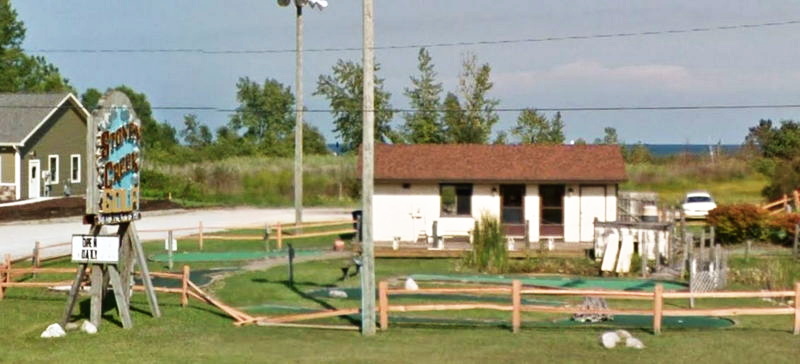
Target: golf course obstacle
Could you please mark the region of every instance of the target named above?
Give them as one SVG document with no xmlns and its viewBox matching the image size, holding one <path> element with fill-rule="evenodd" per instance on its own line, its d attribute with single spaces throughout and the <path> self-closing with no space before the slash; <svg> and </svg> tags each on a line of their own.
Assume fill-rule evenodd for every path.
<svg viewBox="0 0 800 364">
<path fill-rule="evenodd" d="M 570 314 L 583 313 L 613 315 L 641 315 L 652 316 L 652 332 L 657 335 L 662 332 L 662 324 L 664 316 L 677 317 L 688 317 L 709 316 L 713 317 L 751 315 L 794 315 L 793 334 L 800 335 L 800 282 L 795 283 L 794 291 L 730 291 L 708 292 L 664 292 L 663 285 L 657 284 L 652 292 L 614 291 L 606 290 L 523 288 L 520 280 L 513 280 L 511 286 L 440 288 L 422 288 L 415 290 L 399 288 L 390 288 L 387 281 L 380 281 L 378 296 L 379 304 L 378 313 L 381 330 L 389 329 L 389 312 L 449 311 L 472 310 L 481 309 L 511 312 L 510 325 L 512 332 L 519 332 L 521 325 L 521 312 L 559 313 Z M 598 297 L 625 300 L 652 300 L 652 309 L 601 309 L 587 310 L 581 307 L 562 306 L 558 307 L 539 305 L 526 305 L 522 303 L 522 295 L 534 295 Z M 744 307 L 672 309 L 664 309 L 664 299 L 739 298 L 785 298 L 794 297 L 794 307 Z M 430 294 L 466 294 L 468 293 L 505 295 L 510 296 L 508 304 L 462 302 L 446 304 L 441 303 L 429 304 L 390 304 L 390 296 Z"/>
</svg>

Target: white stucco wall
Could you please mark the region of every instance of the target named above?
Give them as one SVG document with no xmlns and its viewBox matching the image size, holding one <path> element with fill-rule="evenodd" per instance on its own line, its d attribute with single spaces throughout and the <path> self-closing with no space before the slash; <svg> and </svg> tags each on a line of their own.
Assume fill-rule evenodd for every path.
<svg viewBox="0 0 800 364">
<path fill-rule="evenodd" d="M 390 241 L 398 236 L 404 241 L 414 241 L 420 231 L 424 230 L 431 235 L 431 227 L 433 219 L 439 217 L 439 184 L 411 184 L 407 190 L 399 184 L 376 184 L 373 199 L 374 223 L 374 240 L 379 241 Z"/>
<path fill-rule="evenodd" d="M 564 205 L 564 242 L 575 242 L 579 241 L 580 215 L 580 204 L 579 185 L 575 184 L 566 184 L 565 188 Z"/>
<path fill-rule="evenodd" d="M 617 185 L 613 184 L 608 184 L 606 191 L 607 191 L 606 198 L 606 221 L 617 221 Z"/>
<path fill-rule="evenodd" d="M 539 240 L 540 234 L 540 210 L 541 204 L 538 186 L 537 184 L 528 184 L 526 187 L 526 193 L 524 203 L 525 210 L 524 212 L 525 220 L 529 222 L 529 237 L 530 241 L 535 242 Z"/>
</svg>

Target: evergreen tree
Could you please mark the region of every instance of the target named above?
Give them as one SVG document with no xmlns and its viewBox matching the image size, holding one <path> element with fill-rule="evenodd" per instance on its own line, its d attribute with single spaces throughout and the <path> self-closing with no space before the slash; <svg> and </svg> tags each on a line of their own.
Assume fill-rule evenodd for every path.
<svg viewBox="0 0 800 364">
<path fill-rule="evenodd" d="M 547 116 L 531 108 L 526 108 L 521 112 L 511 133 L 520 139 L 520 143 L 547 144 L 562 144 L 565 138 L 563 132 L 564 125 L 560 113 L 556 113 L 552 120 L 548 119 Z"/>
<path fill-rule="evenodd" d="M 335 126 L 334 130 L 341 139 L 346 150 L 353 150 L 361 144 L 362 138 L 363 68 L 360 64 L 350 61 L 340 60 L 333 66 L 331 75 L 320 75 L 314 95 L 321 95 L 327 98 L 333 111 L 334 122 Z M 380 66 L 376 63 L 374 86 L 375 123 L 374 132 L 375 140 L 379 142 L 398 141 L 398 135 L 391 130 L 390 122 L 393 116 L 389 101 L 391 94 L 383 89 L 384 80 L 376 77 Z"/>
<path fill-rule="evenodd" d="M 405 124 L 405 138 L 410 143 L 445 143 L 444 127 L 440 121 L 438 110 L 440 106 L 440 95 L 442 91 L 442 84 L 436 82 L 436 75 L 429 52 L 424 48 L 420 48 L 418 55 L 418 64 L 419 76 L 410 76 L 413 88 L 405 88 L 404 95 L 410 99 L 410 107 L 415 110 L 404 114 Z"/>
</svg>

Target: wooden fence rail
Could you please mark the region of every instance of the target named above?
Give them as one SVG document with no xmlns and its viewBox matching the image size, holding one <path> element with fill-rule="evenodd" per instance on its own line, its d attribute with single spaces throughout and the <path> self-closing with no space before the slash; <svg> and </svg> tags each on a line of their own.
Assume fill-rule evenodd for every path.
<svg viewBox="0 0 800 364">
<path fill-rule="evenodd" d="M 590 313 L 620 315 L 629 314 L 653 316 L 653 334 L 661 334 L 663 316 L 728 316 L 751 315 L 794 315 L 793 334 L 800 335 L 800 282 L 795 283 L 794 291 L 755 291 L 687 292 L 664 292 L 663 285 L 657 284 L 653 292 L 639 292 L 619 291 L 522 288 L 521 281 L 513 279 L 511 287 L 422 288 L 417 290 L 390 289 L 387 281 L 379 282 L 379 304 L 378 313 L 381 330 L 387 330 L 389 326 L 389 312 L 439 311 L 485 309 L 511 312 L 511 327 L 513 332 L 519 332 L 521 325 L 521 312 L 568 313 Z M 536 305 L 522 305 L 521 295 L 533 295 L 582 296 L 603 297 L 616 299 L 653 300 L 652 309 L 603 309 L 589 310 L 578 307 L 559 307 Z M 794 297 L 794 307 L 748 307 L 691 309 L 664 309 L 664 299 L 707 298 L 765 298 Z M 419 295 L 432 294 L 467 294 L 510 294 L 509 304 L 463 303 L 414 304 L 400 305 L 391 305 L 388 297 L 411 294 Z"/>
</svg>

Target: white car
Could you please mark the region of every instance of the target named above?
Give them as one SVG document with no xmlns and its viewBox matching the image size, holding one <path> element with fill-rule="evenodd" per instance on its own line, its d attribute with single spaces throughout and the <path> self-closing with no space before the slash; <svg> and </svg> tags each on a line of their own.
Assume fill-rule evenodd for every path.
<svg viewBox="0 0 800 364">
<path fill-rule="evenodd" d="M 712 197 L 708 192 L 702 191 L 688 192 L 682 205 L 683 212 L 686 218 L 706 218 L 709 211 L 715 209 L 717 206 Z"/>
</svg>

